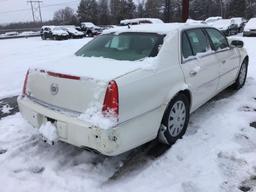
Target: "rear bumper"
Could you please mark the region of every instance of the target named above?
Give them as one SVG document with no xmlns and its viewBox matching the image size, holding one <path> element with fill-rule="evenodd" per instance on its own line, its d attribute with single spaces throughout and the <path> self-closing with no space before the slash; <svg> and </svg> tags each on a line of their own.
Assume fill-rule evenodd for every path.
<svg viewBox="0 0 256 192">
<path fill-rule="evenodd" d="M 243 34 L 245 36 L 255 36 L 256 35 L 256 31 L 244 31 Z"/>
<path fill-rule="evenodd" d="M 120 139 L 119 135 L 120 135 L 118 128 L 105 129 L 101 129 L 93 126 L 75 117 L 52 110 L 33 101 L 27 98 L 18 97 L 18 105 L 23 118 L 27 120 L 34 128 L 38 128 L 50 118 L 56 120 L 56 124 L 59 140 L 83 148 L 89 148 L 97 151 L 103 154 L 108 156 L 112 156 L 117 155 L 126 151 L 126 149 L 122 148 L 119 143 Z"/>
<path fill-rule="evenodd" d="M 105 129 L 99 128 L 77 118 L 78 114 L 63 112 L 59 110 L 53 109 L 50 107 L 45 106 L 26 97 L 18 97 L 18 105 L 23 118 L 27 120 L 33 127 L 38 128 L 49 118 L 56 120 L 57 133 L 61 141 L 83 148 L 89 148 L 108 156 L 115 156 L 130 150 L 154 139 L 157 137 L 159 127 L 163 111 L 161 107 L 156 108 L 142 115 L 119 124 L 115 128 Z"/>
</svg>

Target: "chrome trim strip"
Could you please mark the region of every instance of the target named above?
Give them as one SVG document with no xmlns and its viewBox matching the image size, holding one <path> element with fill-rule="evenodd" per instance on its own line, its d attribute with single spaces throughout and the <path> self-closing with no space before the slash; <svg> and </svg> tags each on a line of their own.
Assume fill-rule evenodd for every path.
<svg viewBox="0 0 256 192">
<path fill-rule="evenodd" d="M 230 49 L 232 48 L 228 47 L 220 50 L 215 51 L 216 54 L 228 51 L 232 50 Z"/>
<path fill-rule="evenodd" d="M 154 108 L 141 114 L 126 120 L 122 122 L 120 122 L 115 126 L 117 126 L 127 123 L 129 121 L 140 117 L 154 111 L 160 108 L 161 108 L 162 105 L 159 106 Z"/>
<path fill-rule="evenodd" d="M 30 100 L 40 105 L 56 112 L 60 112 L 62 114 L 67 114 L 73 116 L 71 117 L 76 117 L 82 114 L 81 113 L 81 112 L 76 111 L 60 107 L 50 104 L 35 98 L 31 96 L 27 96 Z"/>
</svg>

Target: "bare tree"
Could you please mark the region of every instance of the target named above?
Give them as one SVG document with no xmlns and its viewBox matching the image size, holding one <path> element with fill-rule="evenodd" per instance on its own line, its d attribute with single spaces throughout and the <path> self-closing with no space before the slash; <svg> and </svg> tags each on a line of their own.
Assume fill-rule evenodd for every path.
<svg viewBox="0 0 256 192">
<path fill-rule="evenodd" d="M 59 10 L 54 13 L 54 15 L 53 19 L 56 23 L 61 24 L 75 24 L 76 22 L 76 17 L 74 13 L 74 10 L 72 8 L 68 7 L 67 7 L 63 9 L 61 9 Z"/>
</svg>

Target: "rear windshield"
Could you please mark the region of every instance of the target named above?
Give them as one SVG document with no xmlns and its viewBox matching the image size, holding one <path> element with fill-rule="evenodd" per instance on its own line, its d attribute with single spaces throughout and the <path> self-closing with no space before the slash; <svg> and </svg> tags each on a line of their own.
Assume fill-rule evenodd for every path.
<svg viewBox="0 0 256 192">
<path fill-rule="evenodd" d="M 160 45 L 163 43 L 163 36 L 158 34 L 150 33 L 122 33 L 117 35 L 115 34 L 107 34 L 99 36 L 87 44 L 79 50 L 76 54 L 77 56 L 88 57 L 100 57 L 113 59 L 118 60 L 126 60 L 133 61 L 142 59 L 146 57 L 153 57 L 157 56 Z"/>
</svg>

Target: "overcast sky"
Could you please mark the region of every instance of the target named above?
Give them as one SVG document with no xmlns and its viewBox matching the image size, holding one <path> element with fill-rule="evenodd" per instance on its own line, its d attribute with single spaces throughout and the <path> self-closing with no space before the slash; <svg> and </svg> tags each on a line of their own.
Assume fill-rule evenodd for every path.
<svg viewBox="0 0 256 192">
<path fill-rule="evenodd" d="M 30 5 L 27 1 L 28 0 L 0 0 L 0 24 L 3 24 L 13 22 L 28 21 L 32 21 L 32 14 L 31 10 Z M 68 6 L 72 8 L 76 11 L 78 5 L 80 1 L 81 0 L 41 0 L 44 2 L 40 5 L 42 6 L 42 16 L 44 21 L 52 19 L 54 12 L 57 10 L 65 7 Z M 136 3 L 141 0 L 134 0 Z"/>
<path fill-rule="evenodd" d="M 31 10 L 30 5 L 26 0 L 0 0 L 0 22 L 1 24 L 6 23 L 24 21 L 32 21 L 32 14 Z M 41 4 L 42 8 L 42 16 L 44 21 L 52 18 L 55 11 L 61 8 L 68 6 L 76 10 L 80 0 L 41 0 L 44 2 Z"/>
</svg>

